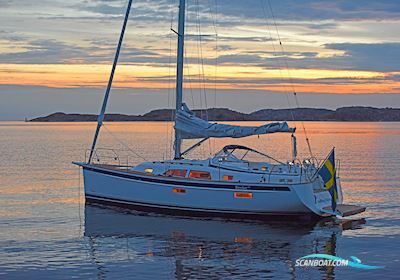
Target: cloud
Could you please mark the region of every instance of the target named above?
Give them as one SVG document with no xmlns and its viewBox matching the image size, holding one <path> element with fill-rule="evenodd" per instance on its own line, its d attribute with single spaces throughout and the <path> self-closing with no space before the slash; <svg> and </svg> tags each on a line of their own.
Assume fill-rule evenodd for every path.
<svg viewBox="0 0 400 280">
<path fill-rule="evenodd" d="M 105 4 L 100 4 L 102 5 L 91 6 L 93 7 L 87 7 L 87 10 L 90 11 L 97 13 L 109 15 L 121 15 L 122 10 L 121 7 L 117 7 Z"/>
<path fill-rule="evenodd" d="M 262 58 L 260 54 L 250 55 L 248 61 L 259 61 L 257 65 L 267 68 L 275 68 L 280 65 L 284 66 L 286 61 L 290 68 L 321 69 L 333 69 L 374 71 L 389 72 L 399 71 L 400 55 L 400 43 L 371 43 L 367 44 L 355 43 L 333 43 L 326 44 L 322 47 L 327 50 L 337 51 L 336 54 L 329 56 L 321 56 L 316 52 L 265 52 L 273 57 Z M 236 62 L 242 62 L 243 59 L 239 56 Z M 236 61 L 235 56 L 232 56 L 233 61 Z"/>
<path fill-rule="evenodd" d="M 282 81 L 264 74 L 268 71 L 284 67 L 286 60 L 290 68 L 301 69 L 321 69 L 350 71 L 355 70 L 380 71 L 382 75 L 371 78 L 345 77 L 327 78 L 293 79 L 293 83 L 310 87 L 315 83 L 314 92 L 327 86 L 342 85 L 348 87 L 337 93 L 343 93 L 353 85 L 360 86 L 379 85 L 369 91 L 378 90 L 391 93 L 399 87 L 393 84 L 400 81 L 398 68 L 400 45 L 398 27 L 400 20 L 400 1 L 344 0 L 327 1 L 313 0 L 269 0 L 273 10 L 274 20 L 267 0 L 212 0 L 208 1 L 188 1 L 186 44 L 187 62 L 198 64 L 198 41 L 201 37 L 203 56 L 202 61 L 208 70 L 207 83 L 213 84 L 214 65 L 217 54 L 219 80 L 218 85 L 244 86 L 240 91 L 247 92 L 252 89 L 245 89 L 246 83 L 252 87 L 267 85 L 279 86 Z M 39 6 L 35 1 L 21 0 L 17 1 L 0 1 L 0 62 L 14 64 L 61 64 L 67 67 L 71 64 L 101 64 L 108 67 L 112 62 L 127 0 L 42 0 Z M 170 32 L 170 25 L 177 30 L 177 1 L 165 0 L 143 0 L 134 2 L 119 64 L 133 65 L 133 70 L 142 66 L 149 66 L 143 76 L 138 76 L 138 72 L 130 72 L 128 79 L 137 79 L 155 87 L 170 80 L 165 77 L 170 62 L 174 63 L 176 58 L 176 36 Z M 281 53 L 275 30 L 276 24 L 286 51 Z M 197 65 L 192 65 L 192 81 L 198 84 Z M 391 84 L 386 91 L 382 88 L 384 83 Z M 201 21 L 201 36 L 196 24 Z M 215 43 L 215 33 L 218 33 L 218 44 Z M 19 83 L 24 84 L 27 79 L 20 79 Z M 360 88 L 358 92 L 367 93 Z M 69 77 L 60 75 L 64 80 Z M 109 75 L 106 69 L 104 77 Z"/>
<path fill-rule="evenodd" d="M 250 4 L 250 1 L 232 0 L 218 0 L 219 12 L 225 15 L 237 16 L 238 15 L 249 18 L 258 17 L 264 17 L 260 10 L 264 9 L 267 16 L 272 17 L 271 11 L 268 2 L 271 3 L 272 10 L 275 18 L 279 20 L 322 20 L 333 19 L 337 20 L 386 19 L 398 19 L 400 15 L 400 9 L 397 0 L 384 0 L 380 1 L 368 0 L 356 0 L 352 1 L 342 0 L 331 1 L 309 0 L 299 0 L 295 1 L 289 0 L 268 0 L 254 1 L 254 4 Z"/>
<path fill-rule="evenodd" d="M 57 64 L 94 63 L 99 64 L 106 63 L 110 64 L 114 56 L 116 44 L 106 39 L 89 40 L 85 40 L 85 46 L 80 46 L 76 44 L 72 44 L 56 40 L 46 39 L 33 39 L 15 34 L 7 33 L 3 36 L 7 44 L 14 45 L 19 44 L 20 50 L 11 49 L 0 53 L 0 59 L 1 63 L 32 64 Z M 149 46 L 146 48 L 139 48 L 127 46 L 123 46 L 120 63 L 167 63 L 170 57 L 162 55 L 170 50 L 158 48 L 154 50 Z"/>
<path fill-rule="evenodd" d="M 400 71 L 400 43 L 389 43 L 367 44 L 342 43 L 340 44 L 327 44 L 326 47 L 332 49 L 344 51 L 345 53 L 343 57 L 339 58 L 342 63 L 352 69 L 380 71 Z"/>
<path fill-rule="evenodd" d="M 52 63 L 63 63 L 73 59 L 78 59 L 86 54 L 79 48 L 73 47 L 61 42 L 54 40 L 48 40 L 38 39 L 27 42 L 22 51 L 9 53 L 0 53 L 0 60 L 4 63 L 28 63 L 26 64 L 35 63 L 41 64 Z"/>
<path fill-rule="evenodd" d="M 12 2 L 12 0 L 2 0 L 0 3 L 0 8 L 5 8 L 11 6 Z"/>
</svg>

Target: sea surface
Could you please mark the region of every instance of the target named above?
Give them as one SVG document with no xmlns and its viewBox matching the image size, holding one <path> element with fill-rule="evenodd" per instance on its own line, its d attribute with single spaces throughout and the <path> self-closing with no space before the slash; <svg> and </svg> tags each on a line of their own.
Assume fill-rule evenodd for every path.
<svg viewBox="0 0 400 280">
<path fill-rule="evenodd" d="M 333 146 L 340 161 L 340 175 L 346 202 L 366 206 L 368 211 L 350 219 L 330 219 L 310 225 L 281 221 L 272 222 L 176 217 L 145 213 L 85 204 L 82 179 L 79 168 L 71 164 L 72 161 L 84 161 L 86 150 L 91 144 L 95 123 L 44 123 L 0 122 L 0 279 L 270 279 L 399 279 L 400 249 L 400 123 L 364 123 L 304 122 L 314 157 L 323 159 Z M 101 134 L 98 147 L 109 148 L 114 150 L 99 150 L 97 157 L 123 164 L 171 157 L 172 124 L 159 122 L 139 122 L 135 123 L 106 123 Z M 262 151 L 278 159 L 285 160 L 290 158 L 290 135 L 282 134 L 231 140 L 223 139 L 208 141 L 189 156 L 196 158 L 209 156 L 226 144 L 239 143 Z M 365 264 L 385 267 L 369 271 L 348 267 L 296 267 L 296 259 L 312 253 L 330 254 L 347 259 L 354 255 Z M 309 155 L 301 122 L 294 124 L 297 128 L 300 157 Z"/>
</svg>

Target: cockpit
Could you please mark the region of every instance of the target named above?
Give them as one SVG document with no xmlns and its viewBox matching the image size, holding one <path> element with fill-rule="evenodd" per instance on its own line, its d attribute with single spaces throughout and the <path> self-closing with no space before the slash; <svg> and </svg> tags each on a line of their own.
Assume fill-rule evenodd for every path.
<svg viewBox="0 0 400 280">
<path fill-rule="evenodd" d="M 247 162 L 254 161 L 257 157 L 256 161 L 260 161 L 271 160 L 281 164 L 283 163 L 276 159 L 266 154 L 250 148 L 240 145 L 227 145 L 220 151 L 215 155 L 213 159 L 216 159 L 220 162 Z"/>
<path fill-rule="evenodd" d="M 281 162 L 268 155 L 245 146 L 239 145 L 227 145 L 220 151 L 211 159 L 211 164 L 216 166 L 237 169 L 254 171 L 267 172 L 271 169 L 273 165 L 267 161 L 274 161 L 279 164 L 285 164 Z"/>
</svg>

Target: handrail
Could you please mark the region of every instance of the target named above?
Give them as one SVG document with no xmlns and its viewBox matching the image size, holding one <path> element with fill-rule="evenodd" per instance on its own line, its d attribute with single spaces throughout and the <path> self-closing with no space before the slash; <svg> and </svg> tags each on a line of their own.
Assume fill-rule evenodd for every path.
<svg viewBox="0 0 400 280">
<path fill-rule="evenodd" d="M 94 157 L 99 163 L 101 160 L 101 158 L 110 159 L 111 159 L 118 162 L 118 165 L 121 165 L 120 159 L 119 155 L 114 151 L 116 150 L 105 148 L 97 148 L 92 151 L 91 149 L 87 149 L 85 153 L 85 163 L 86 161 L 88 152 L 91 152 L 92 156 L 92 160 Z M 99 151 L 103 151 L 101 150 L 108 151 L 109 151 L 113 153 L 113 155 L 101 155 L 100 156 Z"/>
<path fill-rule="evenodd" d="M 112 164 L 116 164 L 119 166 L 126 166 L 129 170 L 129 166 L 133 166 L 134 163 L 137 163 L 133 158 L 137 159 L 140 158 L 139 156 L 133 157 L 132 154 L 129 154 L 129 150 L 120 149 L 106 148 L 97 148 L 93 151 L 92 155 L 92 159 L 98 163 L 107 164 L 114 163 Z M 86 149 L 85 154 L 85 162 L 87 162 L 88 153 L 92 151 L 90 149 Z"/>
</svg>

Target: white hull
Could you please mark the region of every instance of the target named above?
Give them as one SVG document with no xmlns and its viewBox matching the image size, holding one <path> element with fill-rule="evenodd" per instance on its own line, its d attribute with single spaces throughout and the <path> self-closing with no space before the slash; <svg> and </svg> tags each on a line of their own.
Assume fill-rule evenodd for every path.
<svg viewBox="0 0 400 280">
<path fill-rule="evenodd" d="M 292 185 L 254 184 L 247 183 L 207 181 L 172 178 L 148 175 L 135 172 L 119 171 L 95 165 L 80 164 L 83 168 L 86 199 L 134 206 L 182 212 L 237 215 L 320 215 L 304 204 L 315 200 L 312 183 L 308 183 Z M 234 196 L 238 193 L 251 193 L 252 198 L 238 198 Z M 175 188 L 184 189 L 184 193 L 174 192 Z"/>
</svg>

